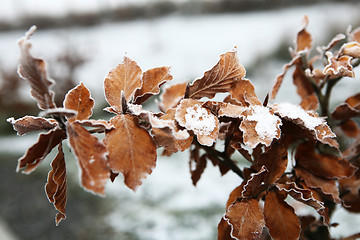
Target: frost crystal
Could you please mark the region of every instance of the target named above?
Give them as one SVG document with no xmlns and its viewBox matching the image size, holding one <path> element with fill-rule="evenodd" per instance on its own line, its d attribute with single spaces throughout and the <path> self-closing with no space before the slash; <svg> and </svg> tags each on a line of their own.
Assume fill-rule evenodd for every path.
<svg viewBox="0 0 360 240">
<path fill-rule="evenodd" d="M 280 118 L 276 116 L 271 113 L 267 107 L 259 106 L 261 105 L 257 105 L 252 107 L 253 112 L 252 115 L 247 116 L 247 120 L 252 121 L 257 121 L 255 129 L 261 139 L 268 139 L 268 138 L 272 139 L 277 137 L 277 126 L 280 122 Z"/>
<path fill-rule="evenodd" d="M 288 103 L 283 103 L 275 105 L 275 111 L 279 113 L 281 117 L 286 117 L 292 119 L 299 119 L 303 122 L 305 127 L 311 130 L 315 130 L 315 126 L 316 127 L 324 123 L 324 120 L 321 118 L 312 116 L 300 106 L 299 105 L 295 105 Z"/>
<path fill-rule="evenodd" d="M 190 130 L 194 131 L 195 134 L 204 135 L 209 135 L 213 132 L 216 127 L 216 125 L 215 116 L 209 113 L 208 112 L 205 108 L 203 108 L 198 104 L 191 107 L 190 107 L 186 109 L 185 120 L 185 127 Z"/>
</svg>

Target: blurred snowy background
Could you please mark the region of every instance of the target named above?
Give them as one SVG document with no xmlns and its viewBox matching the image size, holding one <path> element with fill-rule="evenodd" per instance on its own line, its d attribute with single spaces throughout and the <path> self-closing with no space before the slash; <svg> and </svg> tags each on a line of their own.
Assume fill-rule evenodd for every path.
<svg viewBox="0 0 360 240">
<path fill-rule="evenodd" d="M 68 190 L 67 219 L 55 227 L 54 219 L 55 211 L 46 198 L 44 189 L 51 156 L 45 160 L 38 170 L 28 176 L 15 172 L 17 160 L 36 139 L 36 135 L 17 137 L 10 124 L 5 122 L 8 117 L 19 117 L 29 114 L 37 114 L 36 104 L 29 96 L 29 87 L 16 77 L 19 51 L 16 41 L 35 23 L 39 27 L 32 39 L 34 55 L 47 59 L 50 76 L 58 81 L 55 89 L 60 103 L 65 92 L 81 81 L 90 88 L 96 103 L 95 117 L 110 118 L 101 111 L 106 105 L 103 95 L 103 80 L 108 71 L 122 61 L 124 54 L 136 61 L 143 70 L 161 66 L 170 66 L 174 80 L 170 84 L 186 81 L 193 81 L 217 63 L 219 55 L 236 47 L 240 61 L 247 69 L 247 77 L 253 81 L 260 100 L 265 97 L 275 78 L 281 71 L 283 65 L 289 60 L 288 47 L 293 45 L 293 39 L 302 22 L 303 16 L 307 15 L 311 21 L 308 29 L 313 35 L 316 44 L 326 44 L 336 33 L 345 33 L 348 25 L 360 26 L 360 1 L 260 0 L 169 0 L 165 1 L 145 0 L 1 0 L 0 5 L 0 183 L 0 239 L 151 239 L 155 240 L 170 239 L 186 240 L 216 239 L 217 225 L 224 211 L 228 195 L 241 181 L 231 172 L 221 178 L 219 171 L 209 164 L 197 187 L 192 186 L 188 165 L 189 152 L 179 153 L 170 158 L 159 157 L 157 167 L 135 194 L 126 188 L 120 178 L 108 185 L 106 199 L 92 195 L 79 188 L 77 166 L 72 155 L 68 153 L 67 162 L 69 175 Z M 342 223 L 331 231 L 336 237 L 357 232 L 360 225 L 360 218 L 341 210 L 336 212 L 333 221 Z M 333 105 L 360 90 L 359 71 L 355 79 L 347 79 L 339 84 L 339 89 L 333 97 Z M 288 78 L 276 100 L 297 103 L 299 99 Z M 156 110 L 156 105 L 154 101 L 145 108 Z"/>
</svg>

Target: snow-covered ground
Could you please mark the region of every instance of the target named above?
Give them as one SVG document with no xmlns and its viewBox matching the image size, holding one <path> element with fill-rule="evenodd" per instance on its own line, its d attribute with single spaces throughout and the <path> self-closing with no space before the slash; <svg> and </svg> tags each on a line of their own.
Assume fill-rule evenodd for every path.
<svg viewBox="0 0 360 240">
<path fill-rule="evenodd" d="M 86 55 L 90 57 L 90 61 L 82 67 L 78 73 L 78 81 L 84 82 L 90 89 L 98 102 L 103 101 L 102 85 L 105 74 L 120 62 L 125 54 L 136 61 L 143 70 L 164 65 L 171 67 L 171 72 L 174 77 L 173 82 L 191 81 L 200 76 L 217 62 L 219 55 L 236 47 L 240 61 L 245 67 L 249 66 L 261 56 L 268 54 L 281 43 L 283 38 L 293 38 L 300 27 L 304 14 L 310 18 L 309 30 L 313 35 L 317 43 L 324 43 L 324 37 L 334 26 L 344 32 L 348 24 L 358 20 L 359 5 L 336 4 L 338 5 L 322 5 L 265 12 L 184 17 L 175 15 L 151 20 L 141 20 L 119 23 L 108 23 L 88 28 L 57 29 L 43 31 L 39 29 L 32 38 L 34 55 L 50 58 L 56 55 L 70 42 Z M 108 195 L 118 197 L 119 205 L 108 218 L 117 230 L 132 229 L 144 239 L 215 239 L 216 228 L 230 191 L 240 183 L 240 179 L 235 175 L 230 173 L 221 178 L 218 170 L 209 164 L 196 188 L 192 186 L 188 166 L 188 152 L 177 154 L 172 158 L 159 157 L 157 167 L 135 194 L 131 192 L 118 180 L 113 184 L 109 184 L 107 191 Z M 16 66 L 19 52 L 15 41 L 25 33 L 21 31 L 0 32 L 0 60 L 3 66 Z M 338 236 L 358 231 L 360 219 L 345 212 L 335 213 L 333 221 L 343 223 L 332 231 Z M 269 89 L 275 76 L 281 72 L 281 66 L 275 64 L 273 69 L 266 65 L 267 72 L 254 82 L 261 99 Z M 31 143 L 31 137 L 13 137 L 0 140 L 0 152 L 5 151 L 23 152 Z M 187 212 L 209 211 L 212 207 L 217 209 L 215 213 L 211 213 L 207 219 L 203 218 L 199 219 L 196 214 L 186 215 Z M 285 101 L 293 99 L 296 92 L 280 91 L 279 99 Z M 351 78 L 352 90 L 360 90 L 360 82 Z M 5 4 L 12 5 L 11 0 L 1 1 L 0 10 Z M 75 1 L 63 0 L 62 4 L 69 6 Z M 86 0 L 87 7 L 100 2 Z M 62 6 L 58 6 L 55 14 L 61 14 Z M 35 5 L 40 1 L 30 1 Z M 14 141 L 18 147 L 13 149 Z"/>
</svg>

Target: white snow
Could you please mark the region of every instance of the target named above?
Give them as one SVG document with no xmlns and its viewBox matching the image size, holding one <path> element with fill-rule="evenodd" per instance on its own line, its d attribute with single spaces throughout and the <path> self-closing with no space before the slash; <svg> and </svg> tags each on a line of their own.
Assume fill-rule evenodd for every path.
<svg viewBox="0 0 360 240">
<path fill-rule="evenodd" d="M 216 127 L 216 123 L 215 116 L 207 111 L 208 110 L 204 108 L 199 104 L 197 104 L 193 106 L 186 109 L 185 120 L 185 127 L 190 130 L 195 131 L 193 132 L 197 135 L 205 135 L 205 136 L 209 135 L 213 132 Z"/>
<path fill-rule="evenodd" d="M 251 107 L 253 111 L 251 115 L 247 116 L 247 119 L 251 121 L 255 121 L 257 122 L 255 128 L 256 131 L 261 139 L 271 139 L 276 138 L 277 134 L 278 127 L 282 124 L 280 118 L 270 112 L 270 110 L 266 107 L 265 107 L 257 105 Z"/>
<path fill-rule="evenodd" d="M 292 119 L 299 119 L 303 122 L 305 127 L 311 130 L 315 130 L 315 126 L 316 127 L 326 122 L 324 120 L 323 118 L 311 116 L 308 112 L 304 110 L 301 106 L 289 103 L 281 103 L 279 104 L 275 104 L 275 112 L 279 113 L 281 117 L 286 117 Z"/>
</svg>

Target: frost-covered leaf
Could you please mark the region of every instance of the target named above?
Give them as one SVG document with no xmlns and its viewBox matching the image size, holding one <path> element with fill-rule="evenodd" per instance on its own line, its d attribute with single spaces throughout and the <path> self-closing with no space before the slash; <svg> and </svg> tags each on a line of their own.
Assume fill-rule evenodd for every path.
<svg viewBox="0 0 360 240">
<path fill-rule="evenodd" d="M 60 222 L 60 221 L 66 218 L 65 212 L 67 199 L 67 187 L 66 172 L 66 168 L 64 154 L 62 149 L 62 145 L 60 142 L 58 149 L 58 153 L 54 160 L 51 163 L 52 170 L 48 173 L 47 182 L 45 186 L 46 196 L 47 194 L 48 199 L 54 206 L 58 211 L 55 218 L 56 224 L 57 226 Z"/>
<path fill-rule="evenodd" d="M 324 217 L 324 223 L 328 224 L 329 220 L 328 216 L 327 211 L 323 202 L 317 198 L 312 190 L 308 188 L 303 188 L 299 186 L 294 182 L 286 182 L 284 183 L 276 183 L 275 185 L 278 189 L 280 191 L 284 191 L 288 193 L 294 199 L 314 208 L 320 215 Z"/>
<path fill-rule="evenodd" d="M 141 104 L 146 101 L 146 100 L 152 96 L 160 93 L 160 86 L 164 84 L 164 83 L 173 79 L 172 75 L 169 74 L 170 68 L 168 67 L 161 67 L 157 68 L 151 69 L 143 73 L 142 79 L 143 81 L 142 87 L 136 91 L 135 96 L 135 104 Z"/>
<path fill-rule="evenodd" d="M 239 197 L 244 198 L 252 198 L 257 196 L 260 192 L 264 190 L 264 185 L 265 187 L 264 180 L 264 179 L 267 173 L 268 173 L 268 169 L 264 166 L 262 166 L 260 170 L 256 173 L 252 173 L 247 181 L 243 181 L 244 184 L 242 188 L 241 195 L 240 193 Z"/>
<path fill-rule="evenodd" d="M 327 46 L 322 48 L 322 49 L 324 52 L 328 51 L 332 48 L 337 44 L 346 38 L 347 37 L 343 34 L 337 34 L 329 43 Z"/>
<path fill-rule="evenodd" d="M 353 78 L 355 75 L 350 61 L 353 58 L 345 55 L 338 58 L 334 57 L 332 53 L 328 51 L 326 54 L 328 63 L 325 67 L 323 71 L 324 75 L 325 75 L 331 78 L 345 77 L 349 77 Z"/>
<path fill-rule="evenodd" d="M 243 134 L 244 143 L 254 149 L 259 143 L 269 146 L 274 139 L 279 139 L 281 134 L 280 126 L 282 125 L 280 118 L 278 116 L 274 115 L 272 110 L 268 108 L 261 105 L 252 106 L 243 112 L 244 119 L 241 123 L 239 127 Z"/>
<path fill-rule="evenodd" d="M 343 54 L 350 56 L 354 58 L 360 58 L 360 43 L 358 42 L 349 42 L 351 43 L 347 43 L 342 46 L 342 50 Z"/>
<path fill-rule="evenodd" d="M 234 83 L 232 88 L 230 89 L 231 97 L 241 104 L 242 106 L 257 105 L 262 105 L 257 96 L 255 92 L 255 88 L 251 81 L 247 79 L 240 79 Z"/>
<path fill-rule="evenodd" d="M 304 110 L 309 111 L 316 111 L 318 109 L 319 105 L 319 101 L 317 96 L 314 92 L 313 94 L 307 96 L 303 98 L 300 104 L 300 105 Z"/>
<path fill-rule="evenodd" d="M 122 112 L 122 93 L 123 91 L 127 102 L 131 100 L 136 90 L 141 88 L 143 82 L 141 78 L 142 71 L 136 62 L 127 57 L 124 57 L 123 63 L 118 65 L 116 68 L 111 70 L 108 74 L 104 82 L 104 86 L 105 96 L 108 103 L 118 112 Z"/>
<path fill-rule="evenodd" d="M 126 185 L 131 189 L 135 191 L 137 187 L 141 185 L 143 179 L 151 173 L 156 164 L 156 145 L 149 133 L 138 125 L 136 117 L 129 115 L 119 115 L 112 118 L 109 122 L 116 128 L 106 132 L 104 142 L 109 152 L 109 165 L 111 170 L 116 173 L 121 172 L 124 176 Z"/>
<path fill-rule="evenodd" d="M 24 37 L 20 39 L 18 43 L 20 48 L 20 64 L 18 70 L 19 75 L 28 82 L 31 88 L 31 95 L 37 102 L 38 107 L 43 110 L 51 108 L 55 108 L 54 97 L 54 92 L 50 90 L 50 86 L 53 84 L 53 80 L 48 77 L 44 60 L 33 57 L 30 52 L 31 47 L 30 36 L 35 32 L 36 28 L 34 25 L 25 35 Z"/>
<path fill-rule="evenodd" d="M 324 119 L 319 117 L 315 112 L 310 111 L 306 111 L 298 105 L 294 105 L 289 103 L 281 103 L 279 104 L 275 104 L 271 106 L 275 113 L 279 114 L 281 118 L 284 118 L 292 121 L 296 124 L 309 131 L 314 135 L 317 140 L 321 142 L 328 138 L 332 138 L 336 136 L 331 130 Z"/>
<path fill-rule="evenodd" d="M 218 240 L 232 240 L 235 239 L 231 237 L 231 228 L 227 221 L 222 217 L 221 220 L 218 225 Z"/>
<path fill-rule="evenodd" d="M 258 169 L 265 167 L 268 170 L 265 175 L 263 180 L 265 184 L 271 185 L 277 181 L 284 173 L 287 167 L 288 161 L 288 157 L 287 148 L 283 145 L 277 142 L 271 144 L 270 148 L 268 149 L 258 157 L 256 158 L 254 162 L 255 162 L 254 166 Z"/>
<path fill-rule="evenodd" d="M 359 117 L 360 115 L 360 93 L 358 94 L 357 94 L 348 98 L 345 102 L 345 103 L 339 105 L 332 114 L 333 119 L 342 120 L 348 119 L 354 117 Z"/>
<path fill-rule="evenodd" d="M 317 153 L 313 144 L 311 143 L 305 143 L 299 145 L 296 151 L 295 159 L 298 166 L 300 166 L 315 175 L 321 177 L 328 179 L 338 179 L 346 177 L 350 177 L 355 173 L 356 169 L 350 162 L 340 157 L 330 154 L 325 154 Z"/>
<path fill-rule="evenodd" d="M 39 116 L 44 117 L 55 117 L 53 116 L 61 117 L 63 116 L 67 118 L 71 118 L 77 115 L 77 111 L 71 109 L 61 108 L 51 108 L 53 109 L 48 109 L 40 112 L 39 115 Z"/>
<path fill-rule="evenodd" d="M 199 99 L 203 97 L 213 98 L 217 93 L 224 92 L 228 92 L 235 82 L 241 80 L 245 75 L 245 70 L 243 66 L 239 62 L 236 51 L 232 51 L 221 55 L 218 63 L 210 70 L 204 73 L 204 76 L 200 79 L 195 80 L 189 87 L 188 92 L 188 97 L 194 99 Z"/>
<path fill-rule="evenodd" d="M 28 174 L 35 170 L 42 160 L 49 154 L 52 149 L 60 143 L 66 138 L 66 132 L 60 129 L 56 128 L 46 133 L 42 133 L 40 134 L 37 142 L 29 148 L 25 154 L 18 160 L 17 171 L 19 171 L 23 168 L 22 172 Z"/>
<path fill-rule="evenodd" d="M 72 118 L 69 118 L 69 121 L 78 120 L 87 120 L 92 115 L 92 111 L 95 103 L 94 102 L 90 95 L 90 92 L 86 86 L 82 83 L 79 84 L 79 85 L 72 89 L 66 94 L 65 99 L 63 104 L 64 108 L 74 110 L 77 112 L 76 116 Z"/>
<path fill-rule="evenodd" d="M 299 238 L 300 232 L 300 224 L 299 220 L 292 207 L 285 202 L 286 194 L 271 191 L 267 193 L 265 199 L 264 214 L 265 218 L 266 226 L 269 230 L 271 237 L 275 240 L 295 240 Z"/>
<path fill-rule="evenodd" d="M 262 210 L 260 209 L 258 201 L 254 199 L 243 199 L 235 203 L 230 206 L 227 210 L 224 218 L 228 223 L 231 227 L 231 237 L 235 239 L 241 239 L 254 240 L 259 239 L 265 225 L 265 222 Z"/>
<path fill-rule="evenodd" d="M 219 117 L 224 116 L 234 118 L 242 118 L 243 116 L 243 112 L 249 108 L 245 107 L 229 103 L 225 103 L 221 105 L 219 111 L 218 110 L 218 115 Z"/>
<path fill-rule="evenodd" d="M 339 184 L 341 195 L 341 199 L 342 199 L 344 203 L 343 205 L 348 211 L 360 213 L 360 170 L 359 170 L 350 178 L 344 178 L 339 180 Z"/>
<path fill-rule="evenodd" d="M 296 175 L 303 179 L 306 185 L 311 188 L 320 189 L 321 192 L 331 197 L 333 201 L 339 204 L 341 203 L 341 201 L 339 197 L 339 191 L 337 186 L 335 180 L 326 179 L 324 178 L 318 177 L 310 173 L 304 169 L 300 167 L 296 167 L 295 169 Z"/>
<path fill-rule="evenodd" d="M 310 50 L 312 46 L 312 37 L 310 33 L 306 30 L 309 21 L 307 16 L 305 16 L 303 20 L 303 25 L 300 31 L 298 32 L 296 42 L 296 50 L 297 52 L 306 50 Z"/>
<path fill-rule="evenodd" d="M 106 156 L 107 156 L 107 151 L 103 143 L 97 139 L 94 135 L 92 135 L 83 127 L 79 123 L 73 122 L 67 123 L 67 130 L 69 141 L 70 146 L 73 152 L 76 156 L 78 160 L 80 167 L 81 172 L 80 176 L 81 180 L 81 185 L 87 190 L 95 194 L 104 195 L 105 193 L 105 186 L 110 176 L 110 173 Z"/>
<path fill-rule="evenodd" d="M 190 99 L 183 99 L 180 103 L 176 109 L 175 118 L 181 126 L 186 128 L 187 130 L 192 131 L 197 137 L 200 144 L 208 146 L 212 146 L 216 140 L 218 136 L 219 130 L 219 121 L 215 115 L 213 115 L 209 109 L 203 107 L 198 101 Z"/>
<path fill-rule="evenodd" d="M 193 135 L 188 134 L 187 130 L 182 130 L 177 127 L 175 120 L 175 112 L 176 110 L 172 108 L 167 111 L 164 115 L 159 118 L 153 117 L 150 122 L 152 128 L 151 132 L 157 145 L 165 148 L 163 154 L 168 156 L 174 153 L 179 151 L 183 151 L 189 148 L 193 140 Z"/>
<path fill-rule="evenodd" d="M 114 128 L 110 123 L 104 120 L 100 120 L 89 119 L 85 120 L 77 120 L 74 122 L 81 124 L 82 126 L 94 128 L 101 130 L 110 130 Z"/>
<path fill-rule="evenodd" d="M 177 106 L 177 105 L 183 97 L 184 97 L 187 85 L 187 83 L 179 83 L 174 85 L 166 87 L 165 87 L 163 92 L 160 97 L 160 109 L 164 112 L 165 112 L 169 109 Z"/>
<path fill-rule="evenodd" d="M 21 136 L 27 133 L 35 131 L 39 131 L 43 130 L 48 131 L 54 128 L 58 125 L 57 121 L 53 119 L 47 119 L 40 117 L 26 116 L 16 120 L 12 118 L 7 119 L 8 122 L 12 124 L 15 131 L 17 131 L 17 134 Z"/>
</svg>

